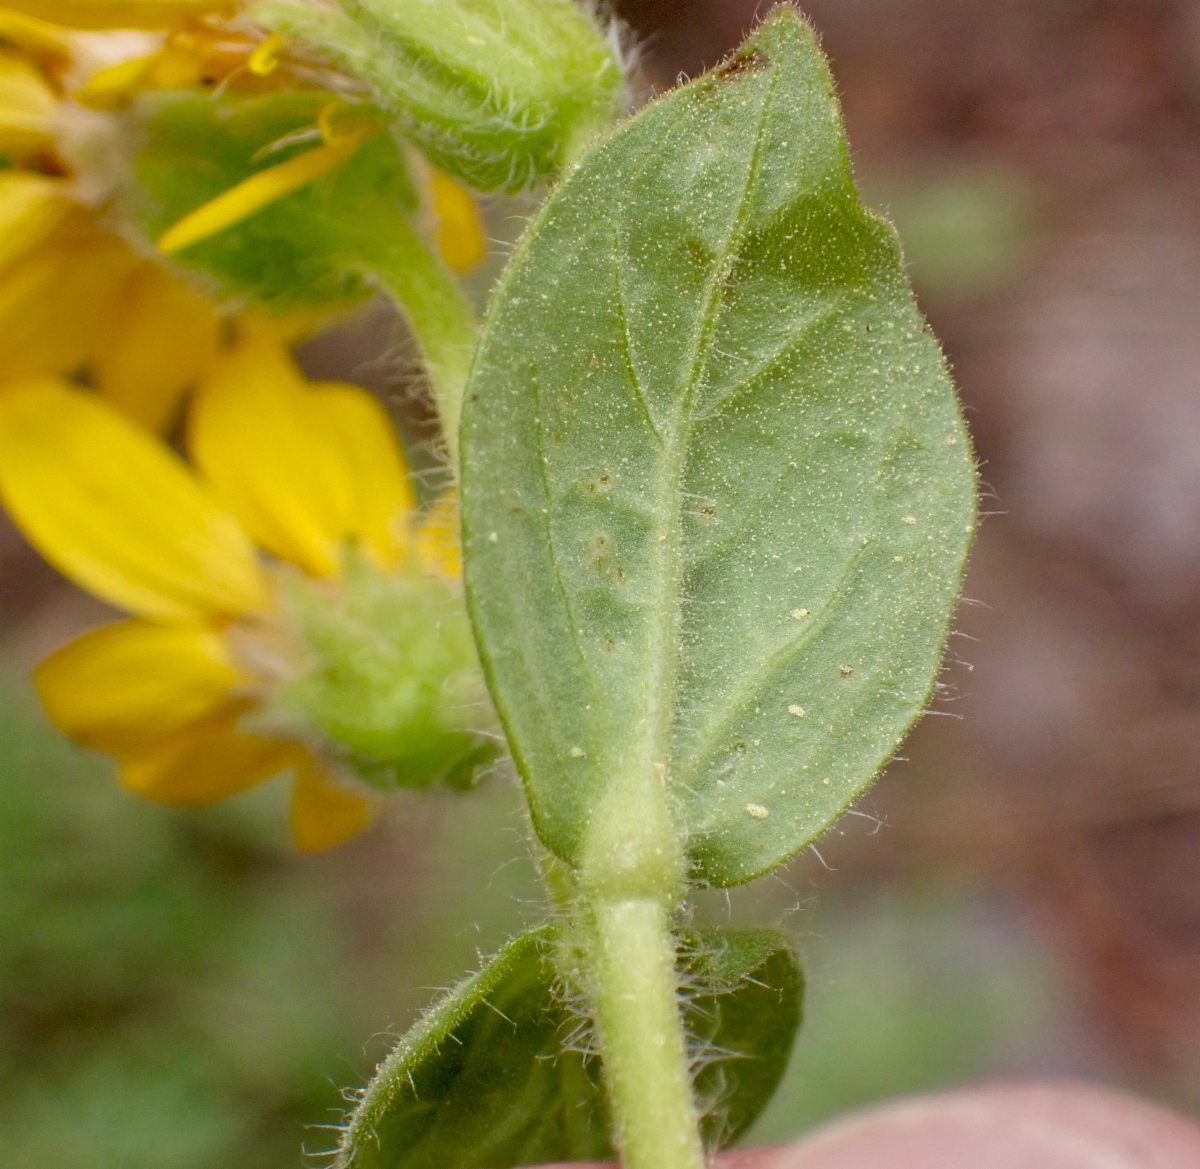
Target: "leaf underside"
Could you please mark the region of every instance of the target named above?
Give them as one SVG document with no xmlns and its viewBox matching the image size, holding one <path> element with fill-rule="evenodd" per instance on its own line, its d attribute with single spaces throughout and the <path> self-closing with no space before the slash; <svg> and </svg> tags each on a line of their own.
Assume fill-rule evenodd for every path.
<svg viewBox="0 0 1200 1169">
<path fill-rule="evenodd" d="M 542 210 L 508 268 L 492 304 L 468 389 L 462 437 L 465 578 L 482 659 L 544 843 L 570 864 L 579 865 L 589 818 L 611 776 L 651 767 L 669 783 L 695 879 L 728 886 L 770 869 L 816 837 L 870 782 L 929 699 L 975 521 L 973 459 L 946 366 L 911 297 L 894 232 L 858 203 L 829 74 L 812 32 L 792 8 L 781 8 L 725 66 L 651 104 L 588 155 Z"/>
<path fill-rule="evenodd" d="M 490 964 L 435 1005 L 382 1064 L 345 1131 L 337 1162 L 340 1169 L 499 1169 L 557 1161 L 610 1159 L 613 1155 L 599 1060 L 562 1047 L 578 1030 L 578 1020 L 556 995 L 553 928 L 544 928 L 516 937 Z M 698 1051 L 705 1056 L 696 1079 L 697 1094 L 708 1110 L 702 1126 L 711 1147 L 723 1147 L 744 1132 L 765 1106 L 783 1074 L 800 1017 L 803 980 L 794 954 L 783 935 L 771 930 L 719 930 L 687 935 L 683 978 L 691 991 L 684 1011 Z"/>
</svg>

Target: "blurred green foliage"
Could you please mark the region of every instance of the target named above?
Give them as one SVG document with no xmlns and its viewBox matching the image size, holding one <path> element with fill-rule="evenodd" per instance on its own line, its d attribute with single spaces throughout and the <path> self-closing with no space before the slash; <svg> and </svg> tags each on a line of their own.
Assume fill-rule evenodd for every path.
<svg viewBox="0 0 1200 1169">
<path fill-rule="evenodd" d="M 1020 173 L 995 166 L 934 166 L 907 174 L 879 175 L 864 182 L 862 194 L 866 204 L 880 209 L 898 227 L 907 267 L 918 293 L 949 300 L 977 297 L 999 289 L 1017 277 L 1035 252 L 1038 232 L 1038 210 L 1035 194 Z"/>
<path fill-rule="evenodd" d="M 1055 1067 L 1054 1045 L 1071 1025 L 1072 1013 L 1059 974 L 1026 933 L 1013 928 L 1008 907 L 966 888 L 936 887 L 878 892 L 854 903 L 830 901 L 803 921 L 808 990 L 805 1022 L 785 1082 L 750 1136 L 753 1144 L 783 1142 L 840 1113 L 900 1094 L 945 1089 L 988 1076 L 1033 1071 L 1048 1060 Z"/>
<path fill-rule="evenodd" d="M 304 1164 L 302 1152 L 331 1148 L 334 1134 L 313 1127 L 337 1122 L 344 1110 L 341 1088 L 360 1085 L 386 1046 L 385 1038 L 363 1050 L 366 1037 L 406 1025 L 433 988 L 524 923 L 532 874 L 506 859 L 523 855 L 520 820 L 502 830 L 511 803 L 501 784 L 461 816 L 461 833 L 440 833 L 450 850 L 411 858 L 377 846 L 306 860 L 291 856 L 285 837 L 284 790 L 277 784 L 202 813 L 162 809 L 119 792 L 105 761 L 75 748 L 43 725 L 28 694 L 8 687 L 0 697 L 0 1122 L 7 1169 L 261 1169 Z M 370 864 L 398 861 L 413 871 L 394 884 L 399 894 L 428 887 L 429 895 L 399 902 L 380 919 L 378 904 L 355 905 L 352 890 L 373 881 Z M 437 812 L 424 815 L 419 838 L 427 838 Z"/>
</svg>

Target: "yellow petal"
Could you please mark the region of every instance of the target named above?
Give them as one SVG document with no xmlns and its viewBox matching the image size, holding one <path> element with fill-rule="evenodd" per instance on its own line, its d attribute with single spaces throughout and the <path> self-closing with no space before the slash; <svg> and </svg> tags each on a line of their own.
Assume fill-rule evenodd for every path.
<svg viewBox="0 0 1200 1169">
<path fill-rule="evenodd" d="M 267 606 L 263 577 L 245 533 L 209 491 L 167 447 L 93 395 L 47 379 L 0 393 L 0 495 L 14 520 L 49 561 L 83 587 L 114 604 L 138 614 L 174 621 L 234 614 Z"/>
<path fill-rule="evenodd" d="M 110 111 L 124 108 L 141 88 L 139 84 L 156 62 L 159 56 L 157 52 L 151 54 L 119 62 L 98 70 L 88 80 L 84 85 L 72 92 L 71 97 L 77 104 L 93 110 Z"/>
<path fill-rule="evenodd" d="M 269 341 L 251 340 L 219 358 L 194 399 L 189 426 L 189 445 L 194 461 L 251 535 L 263 548 L 317 576 L 332 576 L 338 571 L 340 546 L 348 538 L 361 537 L 369 548 L 386 557 L 396 538 L 389 526 L 412 505 L 402 459 L 384 412 L 364 391 L 341 385 L 310 388 L 286 353 Z"/>
<path fill-rule="evenodd" d="M 72 210 L 72 202 L 65 196 L 62 181 L 16 170 L 0 171 L 0 272 L 44 242 L 53 230 Z"/>
<path fill-rule="evenodd" d="M 93 370 L 97 388 L 125 413 L 150 429 L 161 430 L 176 418 L 183 391 L 211 366 L 217 351 L 221 323 L 210 305 L 184 282 L 166 271 L 159 263 L 144 260 L 114 295 L 119 305 L 114 329 L 96 354 Z"/>
<path fill-rule="evenodd" d="M 221 635 L 206 629 L 166 627 L 135 619 L 104 626 L 77 638 L 41 662 L 33 673 L 34 684 L 51 723 L 83 745 L 117 755 L 143 749 L 178 731 L 229 706 L 231 693 L 241 679 L 229 660 Z"/>
<path fill-rule="evenodd" d="M 60 27 L 15 11 L 6 6 L 0 9 L 0 40 L 20 48 L 24 55 L 34 60 L 45 70 L 57 77 L 70 61 L 71 49 L 66 36 Z"/>
<path fill-rule="evenodd" d="M 393 425 L 383 405 L 365 390 L 347 384 L 326 382 L 314 383 L 306 398 L 312 425 L 324 431 L 330 443 L 338 443 L 340 460 L 347 470 L 352 497 L 342 536 L 357 537 L 373 561 L 384 569 L 396 563 L 408 546 L 409 525 L 416 503 L 406 465 Z"/>
<path fill-rule="evenodd" d="M 362 141 L 362 134 L 348 134 L 265 170 L 256 173 L 190 213 L 164 233 L 157 244 L 160 251 L 169 255 L 226 229 L 310 182 L 349 159 Z"/>
<path fill-rule="evenodd" d="M 329 576 L 337 571 L 339 541 L 343 538 L 354 498 L 350 472 L 338 457 L 339 450 L 309 419 L 304 407 L 307 391 L 299 371 L 279 346 L 251 341 L 219 357 L 193 400 L 189 422 L 189 448 L 193 461 L 258 544 L 276 556 L 299 565 L 312 575 Z"/>
<path fill-rule="evenodd" d="M 367 827 L 372 820 L 375 807 L 372 802 L 324 779 L 311 758 L 298 768 L 290 808 L 290 829 L 294 844 L 301 852 L 315 852 L 342 844 Z"/>
<path fill-rule="evenodd" d="M 211 0 L 6 0 L 6 7 L 23 14 L 67 28 L 89 30 L 128 29 L 158 29 L 169 28 L 184 19 L 208 13 L 231 12 L 235 5 L 228 2 L 216 3 Z"/>
<path fill-rule="evenodd" d="M 0 153 L 22 156 L 52 148 L 58 105 L 57 98 L 39 71 L 17 53 L 0 51 Z"/>
<path fill-rule="evenodd" d="M 155 746 L 119 759 L 119 777 L 128 790 L 158 802 L 180 806 L 205 806 L 232 795 L 303 761 L 305 750 L 296 744 L 235 730 L 236 714 L 199 722 L 165 737 Z"/>
<path fill-rule="evenodd" d="M 115 321 L 114 288 L 139 262 L 129 247 L 115 235 L 97 230 L 89 213 L 73 206 L 38 245 L 0 271 L 0 382 L 17 382 L 48 373 L 73 373 L 95 352 L 104 337 L 111 334 Z"/>
<path fill-rule="evenodd" d="M 146 72 L 139 80 L 138 89 L 186 88 L 205 84 L 209 87 L 225 79 L 234 68 L 244 68 L 250 49 L 230 54 L 209 54 L 205 40 L 190 33 L 186 36 L 170 40 L 150 63 Z M 233 56 L 236 62 L 231 69 L 230 62 L 213 59 L 220 56 Z M 235 38 L 226 31 L 226 36 L 231 42 Z"/>
<path fill-rule="evenodd" d="M 417 554 L 423 568 L 429 573 L 453 580 L 460 579 L 462 574 L 461 544 L 459 534 L 459 513 L 457 493 L 452 491 L 432 503 L 418 530 L 414 542 Z"/>
<path fill-rule="evenodd" d="M 485 239 L 475 203 L 471 195 L 451 178 L 438 170 L 430 170 L 430 185 L 434 212 L 437 218 L 436 242 L 440 253 L 448 266 L 458 273 L 465 273 L 478 264 L 485 254 Z"/>
</svg>

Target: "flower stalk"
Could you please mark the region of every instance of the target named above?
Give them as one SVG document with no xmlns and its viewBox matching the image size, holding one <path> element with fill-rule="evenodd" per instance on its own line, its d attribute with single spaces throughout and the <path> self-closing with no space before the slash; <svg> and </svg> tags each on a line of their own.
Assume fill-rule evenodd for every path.
<svg viewBox="0 0 1200 1169">
<path fill-rule="evenodd" d="M 422 245 L 414 229 L 398 214 L 387 236 L 372 240 L 365 258 L 374 277 L 386 288 L 400 307 L 425 360 L 425 368 L 438 411 L 449 464 L 458 473 L 458 436 L 463 394 L 476 337 L 476 325 L 469 301 L 445 265 Z"/>
</svg>

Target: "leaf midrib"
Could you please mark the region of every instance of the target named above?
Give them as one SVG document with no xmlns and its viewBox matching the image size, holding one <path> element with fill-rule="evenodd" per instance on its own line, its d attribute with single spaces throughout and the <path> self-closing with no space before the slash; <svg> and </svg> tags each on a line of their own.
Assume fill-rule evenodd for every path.
<svg viewBox="0 0 1200 1169">
<path fill-rule="evenodd" d="M 649 657 L 654 664 L 648 676 L 647 710 L 648 714 L 647 758 L 643 760 L 642 772 L 648 782 L 655 781 L 655 763 L 669 764 L 676 710 L 679 657 L 680 589 L 683 573 L 683 477 L 692 425 L 691 409 L 707 362 L 707 344 L 720 311 L 720 290 L 743 241 L 753 185 L 757 176 L 766 122 L 779 77 L 779 66 L 773 66 L 769 85 L 762 102 L 745 181 L 722 260 L 709 278 L 701 321 L 694 340 L 686 387 L 667 435 L 663 439 L 663 472 L 656 514 L 663 518 L 655 530 L 658 542 L 664 545 L 657 602 L 658 619 Z M 622 279 L 618 262 L 618 286 Z M 668 783 L 674 783 L 668 772 Z"/>
</svg>

